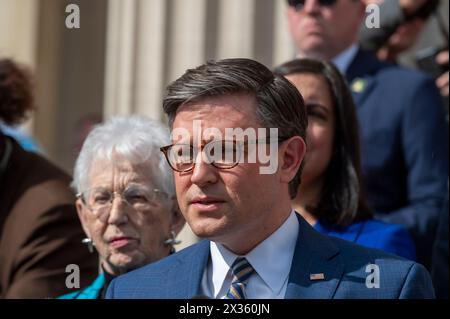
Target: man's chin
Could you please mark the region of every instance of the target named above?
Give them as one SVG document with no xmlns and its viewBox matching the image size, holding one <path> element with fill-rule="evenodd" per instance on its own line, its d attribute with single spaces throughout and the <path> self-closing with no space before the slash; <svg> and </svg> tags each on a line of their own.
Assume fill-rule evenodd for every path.
<svg viewBox="0 0 450 319">
<path fill-rule="evenodd" d="M 301 57 L 312 58 L 317 57 L 322 55 L 325 49 L 325 44 L 324 40 L 321 36 L 313 34 L 311 34 L 306 38 L 302 44 L 301 49 L 301 53 L 303 56 Z"/>
<path fill-rule="evenodd" d="M 202 221 L 198 221 L 190 225 L 192 230 L 197 237 L 204 239 L 214 240 L 219 237 L 223 233 L 224 229 L 223 228 L 218 222 L 219 221 L 208 221 L 204 220 Z"/>
</svg>

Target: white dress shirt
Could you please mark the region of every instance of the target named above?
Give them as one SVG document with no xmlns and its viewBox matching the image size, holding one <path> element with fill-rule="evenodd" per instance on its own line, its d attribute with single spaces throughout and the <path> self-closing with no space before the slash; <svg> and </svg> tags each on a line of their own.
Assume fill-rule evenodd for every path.
<svg viewBox="0 0 450 319">
<path fill-rule="evenodd" d="M 245 289 L 246 298 L 251 299 L 261 298 L 264 299 L 280 299 L 284 298 L 294 252 L 296 245 L 299 229 L 299 224 L 294 210 L 292 210 L 289 216 L 283 224 L 273 233 L 246 255 L 244 256 L 256 271 L 250 277 Z M 221 299 L 225 297 L 231 285 L 232 277 L 230 267 L 238 256 L 227 249 L 220 243 L 210 242 L 210 255 L 211 257 L 203 274 L 202 283 L 202 290 L 205 295 L 211 298 Z"/>
<path fill-rule="evenodd" d="M 348 48 L 335 57 L 332 61 L 342 74 L 344 74 L 347 72 L 348 68 L 358 52 L 359 46 L 358 44 L 354 44 Z"/>
</svg>

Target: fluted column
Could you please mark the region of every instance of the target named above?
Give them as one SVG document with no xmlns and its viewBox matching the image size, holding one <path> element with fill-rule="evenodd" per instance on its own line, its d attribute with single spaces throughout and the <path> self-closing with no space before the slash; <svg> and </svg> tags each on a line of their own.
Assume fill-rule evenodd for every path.
<svg viewBox="0 0 450 319">
<path fill-rule="evenodd" d="M 36 44 L 38 9 L 39 1 L 33 0 L 0 0 L 0 56 L 6 56 L 11 57 L 34 68 L 36 60 Z"/>
<path fill-rule="evenodd" d="M 295 55 L 295 48 L 288 29 L 287 14 L 286 16 L 287 6 L 286 1 L 275 1 L 275 9 L 274 16 L 275 14 L 274 25 L 275 30 L 274 35 L 273 59 L 273 65 L 275 66 L 282 63 L 287 61 L 293 59 Z"/>
<path fill-rule="evenodd" d="M 254 56 L 254 26 L 255 0 L 219 0 L 219 24 L 217 37 L 218 41 L 217 58 L 247 57 L 250 58 Z"/>
<path fill-rule="evenodd" d="M 134 77 L 136 25 L 136 12 L 137 0 L 109 0 L 107 18 L 107 34 L 106 57 L 105 80 L 104 111 L 104 117 L 107 118 L 114 115 L 123 114 L 130 114 L 132 111 Z"/>
<path fill-rule="evenodd" d="M 205 34 L 206 12 L 206 0 L 172 0 L 170 9 L 168 41 L 167 54 L 168 58 L 167 65 L 167 83 L 176 79 L 184 73 L 186 69 L 195 67 L 205 62 Z"/>
<path fill-rule="evenodd" d="M 39 2 L 35 0 L 0 0 L 0 58 L 7 57 L 13 58 L 17 61 L 26 65 L 33 69 L 35 68 L 36 60 L 36 47 L 37 31 L 38 9 Z M 32 118 L 24 124 L 25 131 L 32 133 L 33 123 Z"/>
<path fill-rule="evenodd" d="M 163 119 L 162 102 L 162 96 L 164 88 L 164 71 L 165 51 L 164 53 L 166 34 L 166 16 L 167 0 L 140 0 L 138 3 L 136 16 L 137 22 L 136 36 L 135 85 L 133 104 L 135 113 L 143 114 L 154 119 Z"/>
</svg>

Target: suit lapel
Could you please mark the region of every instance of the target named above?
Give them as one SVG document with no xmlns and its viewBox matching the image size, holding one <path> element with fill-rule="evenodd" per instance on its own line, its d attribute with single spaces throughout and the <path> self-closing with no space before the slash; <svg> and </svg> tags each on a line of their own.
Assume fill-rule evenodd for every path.
<svg viewBox="0 0 450 319">
<path fill-rule="evenodd" d="M 182 255 L 184 258 L 178 258 L 177 262 L 181 264 L 180 265 L 171 269 L 166 278 L 171 284 L 167 285 L 168 290 L 165 294 L 171 298 L 189 299 L 201 295 L 201 284 L 204 271 L 206 268 L 210 252 L 209 245 L 209 241 L 204 240 L 196 244 L 198 249 L 193 249 L 189 255 Z"/>
<path fill-rule="evenodd" d="M 370 93 L 376 85 L 376 77 L 374 76 L 381 66 L 381 64 L 372 54 L 365 52 L 360 49 L 356 55 L 354 59 L 350 65 L 345 75 L 350 89 L 352 93 L 357 107 L 361 106 Z"/>
<path fill-rule="evenodd" d="M 292 263 L 286 292 L 285 299 L 302 298 L 312 299 L 316 298 L 325 299 L 332 298 L 345 268 L 339 255 L 339 249 L 328 237 L 321 234 L 316 231 L 301 217 L 297 214 L 299 222 L 299 233 Z"/>
<path fill-rule="evenodd" d="M 344 270 L 343 264 L 339 255 L 339 248 L 327 237 L 314 230 L 302 217 L 297 214 L 299 225 L 299 233 L 289 276 L 287 288 L 285 296 L 286 299 L 299 298 L 320 298 L 324 299 L 332 297 L 340 280 Z M 172 268 L 168 273 L 166 279 L 169 283 L 167 287 L 166 295 L 172 298 L 188 299 L 202 294 L 201 290 L 201 286 L 204 270 L 206 269 L 210 252 L 209 245 L 209 241 L 205 240 L 198 243 L 197 249 L 192 249 L 192 253 L 177 259 L 177 261 L 180 265 Z M 321 274 L 323 274 L 324 279 L 319 279 Z"/>
</svg>

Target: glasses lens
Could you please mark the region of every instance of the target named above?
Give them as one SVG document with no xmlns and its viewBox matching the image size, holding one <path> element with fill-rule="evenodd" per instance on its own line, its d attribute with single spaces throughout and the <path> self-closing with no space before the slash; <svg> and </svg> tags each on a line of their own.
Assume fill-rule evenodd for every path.
<svg viewBox="0 0 450 319">
<path fill-rule="evenodd" d="M 331 6 L 335 4 L 337 0 L 319 0 L 320 5 L 325 6 Z"/>
<path fill-rule="evenodd" d="M 123 192 L 122 196 L 126 203 L 133 207 L 133 208 L 137 210 L 144 209 L 148 209 L 149 207 L 159 203 L 161 200 L 165 200 L 169 197 L 166 193 L 157 189 L 153 189 L 138 185 L 131 185 Z"/>
<path fill-rule="evenodd" d="M 189 144 L 173 144 L 168 150 L 168 157 L 170 164 L 172 168 L 179 171 L 183 171 L 188 170 L 193 166 L 194 162 L 194 151 L 193 147 Z"/>
<path fill-rule="evenodd" d="M 137 186 L 130 186 L 123 192 L 122 196 L 125 201 L 131 206 L 135 208 L 137 208 L 148 205 L 152 200 L 152 195 L 148 190 L 143 187 Z"/>
<path fill-rule="evenodd" d="M 205 147 L 204 151 L 209 162 L 220 168 L 229 168 L 234 166 L 239 161 L 240 157 L 240 148 L 238 143 L 234 141 L 228 141 L 224 140 L 222 141 L 215 141 L 208 143 Z"/>
<path fill-rule="evenodd" d="M 86 195 L 87 203 L 92 209 L 97 210 L 97 209 L 110 204 L 112 194 L 108 190 L 100 188 L 99 188 L 88 191 Z"/>
<path fill-rule="evenodd" d="M 289 5 L 296 8 L 297 10 L 301 10 L 305 4 L 306 0 L 289 0 Z M 319 4 L 322 6 L 331 6 L 335 4 L 337 0 L 318 0 Z"/>
<path fill-rule="evenodd" d="M 305 1 L 306 0 L 289 0 L 289 6 L 296 7 L 296 8 L 301 7 L 304 5 Z"/>
<path fill-rule="evenodd" d="M 112 193 L 108 190 L 103 188 L 96 188 L 91 190 L 90 190 L 83 193 L 83 197 L 86 202 L 87 207 L 96 215 L 96 217 L 102 220 L 107 214 L 110 208 L 111 204 Z"/>
</svg>

